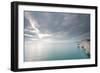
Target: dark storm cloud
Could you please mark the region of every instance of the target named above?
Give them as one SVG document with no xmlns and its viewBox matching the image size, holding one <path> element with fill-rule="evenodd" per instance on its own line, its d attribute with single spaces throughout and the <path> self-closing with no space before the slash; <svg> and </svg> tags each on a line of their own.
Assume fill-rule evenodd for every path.
<svg viewBox="0 0 100 73">
<path fill-rule="evenodd" d="M 72 39 L 76 37 L 77 38 L 83 39 L 84 38 L 89 38 L 90 36 L 90 16 L 89 14 L 85 14 L 71 13 L 62 13 L 56 12 L 58 13 L 54 12 L 43 12 L 31 11 L 27 11 L 26 10 L 25 15 L 26 18 L 24 18 L 25 20 L 25 28 L 30 24 L 27 18 L 27 15 L 28 15 L 32 18 L 31 19 L 33 18 L 38 24 L 37 25 L 38 27 L 37 28 L 41 31 L 39 32 L 45 33 L 45 32 L 50 33 L 55 36 L 54 37 L 54 38 L 59 39 L 66 39 L 66 37 L 70 39 Z"/>
</svg>

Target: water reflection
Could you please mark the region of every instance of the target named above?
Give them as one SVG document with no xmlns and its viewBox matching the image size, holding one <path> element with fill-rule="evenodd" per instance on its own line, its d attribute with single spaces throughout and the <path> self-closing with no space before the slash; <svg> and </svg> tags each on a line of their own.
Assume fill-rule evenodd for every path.
<svg viewBox="0 0 100 73">
<path fill-rule="evenodd" d="M 40 61 L 55 60 L 63 60 L 67 59 L 65 60 L 78 59 L 84 59 L 88 58 L 87 54 L 84 52 L 85 51 L 79 48 L 77 48 L 75 43 L 70 43 L 63 41 L 65 42 L 53 42 L 53 40 L 51 41 L 47 39 L 48 40 L 44 39 L 34 39 L 32 40 L 25 40 L 25 45 L 24 49 L 25 47 L 24 56 L 24 61 L 27 61 L 25 62 L 30 61 Z"/>
</svg>

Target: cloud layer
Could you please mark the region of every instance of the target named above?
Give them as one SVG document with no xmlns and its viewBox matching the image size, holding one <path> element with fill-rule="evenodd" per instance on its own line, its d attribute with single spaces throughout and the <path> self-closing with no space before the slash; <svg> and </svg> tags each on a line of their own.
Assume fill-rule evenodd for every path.
<svg viewBox="0 0 100 73">
<path fill-rule="evenodd" d="M 37 11 L 39 12 L 35 11 L 25 11 L 24 14 L 24 21 L 25 25 L 24 23 L 24 28 L 27 29 L 30 27 L 32 27 L 31 24 L 30 19 L 32 22 L 33 24 L 34 22 L 34 26 L 38 29 L 40 33 L 52 34 L 54 36 L 51 38 L 55 39 L 60 40 L 70 40 L 68 39 L 72 40 L 70 39 L 74 40 L 78 40 L 89 39 L 90 35 L 90 15 L 88 14 L 70 13 L 66 13 L 54 12 L 41 12 Z M 27 31 L 24 32 L 27 33 Z"/>
</svg>

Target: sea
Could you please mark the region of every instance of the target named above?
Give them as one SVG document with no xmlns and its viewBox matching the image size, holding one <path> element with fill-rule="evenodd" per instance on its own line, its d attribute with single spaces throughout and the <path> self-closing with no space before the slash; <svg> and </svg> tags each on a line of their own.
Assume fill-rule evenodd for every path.
<svg viewBox="0 0 100 73">
<path fill-rule="evenodd" d="M 80 59 L 89 59 L 88 55 L 87 55 L 83 49 L 77 47 L 77 42 L 71 42 L 61 41 L 57 41 L 43 40 L 36 39 L 32 40 L 25 40 L 24 43 L 24 60 L 25 62 L 38 61 L 47 61 L 62 60 L 73 60 L 77 59 L 75 60 Z"/>
</svg>

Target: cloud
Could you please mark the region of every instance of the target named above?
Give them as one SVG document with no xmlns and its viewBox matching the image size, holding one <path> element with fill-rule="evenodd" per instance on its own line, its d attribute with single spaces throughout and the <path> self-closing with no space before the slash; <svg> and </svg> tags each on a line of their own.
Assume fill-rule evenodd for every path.
<svg viewBox="0 0 100 73">
<path fill-rule="evenodd" d="M 41 33 L 49 33 L 55 36 L 52 38 L 58 39 L 62 39 L 64 40 L 67 39 L 65 40 L 75 38 L 83 39 L 82 35 L 83 37 L 84 36 L 85 39 L 86 38 L 90 37 L 90 16 L 89 14 L 85 14 L 71 13 L 65 13 L 51 12 L 47 12 L 31 11 L 25 11 L 25 23 L 28 23 L 29 26 L 30 23 L 29 24 L 27 20 L 27 19 L 32 20 L 31 23 L 35 23 L 34 24 L 34 26 L 38 28 Z M 87 34 L 87 36 L 85 36 L 83 34 Z"/>
</svg>

